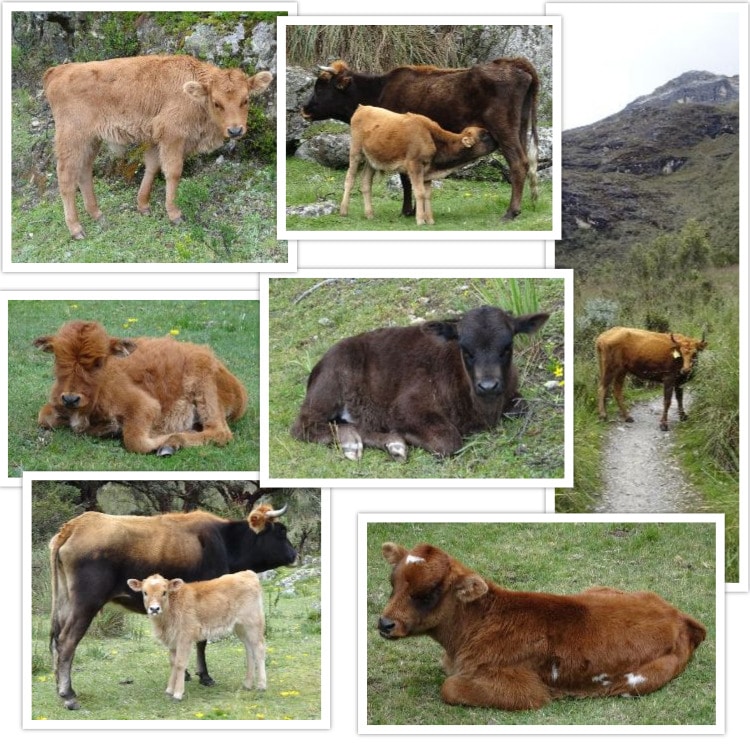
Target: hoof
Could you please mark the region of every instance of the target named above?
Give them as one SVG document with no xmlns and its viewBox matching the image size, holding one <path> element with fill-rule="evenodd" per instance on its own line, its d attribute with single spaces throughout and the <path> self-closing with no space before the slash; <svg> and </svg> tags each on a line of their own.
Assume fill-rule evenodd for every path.
<svg viewBox="0 0 750 750">
<path fill-rule="evenodd" d="M 207 673 L 198 673 L 199 679 L 200 684 L 207 687 L 211 687 L 215 685 L 214 679 Z"/>
<path fill-rule="evenodd" d="M 667 432 L 669 429 L 668 424 L 664 423 L 660 423 L 660 430 L 664 432 Z"/>
<path fill-rule="evenodd" d="M 64 699 L 64 707 L 69 710 L 80 710 L 80 705 L 75 696 L 70 698 Z"/>
<path fill-rule="evenodd" d="M 72 239 L 75 240 L 81 240 L 85 239 L 85 234 L 82 230 L 73 234 L 72 235 Z"/>
<path fill-rule="evenodd" d="M 634 420 L 630 415 L 623 420 L 627 423 L 633 423 L 634 421 Z"/>
<path fill-rule="evenodd" d="M 347 459 L 355 461 L 362 459 L 363 445 L 360 443 L 350 443 L 348 444 L 342 444 L 342 448 L 343 454 Z"/>
<path fill-rule="evenodd" d="M 406 461 L 407 457 L 407 446 L 403 443 L 394 441 L 386 444 L 386 449 L 392 458 L 398 461 Z"/>
<path fill-rule="evenodd" d="M 156 455 L 160 457 L 168 457 L 174 455 L 177 449 L 175 447 L 167 445 L 162 446 L 156 451 Z"/>
</svg>

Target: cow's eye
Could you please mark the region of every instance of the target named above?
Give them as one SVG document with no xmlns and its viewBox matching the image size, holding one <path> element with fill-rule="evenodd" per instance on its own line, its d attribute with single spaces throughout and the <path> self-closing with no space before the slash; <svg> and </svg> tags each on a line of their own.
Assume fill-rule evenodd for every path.
<svg viewBox="0 0 750 750">
<path fill-rule="evenodd" d="M 219 102 L 215 102 L 214 104 L 215 108 L 221 111 L 225 110 L 224 109 L 223 105 Z"/>
<path fill-rule="evenodd" d="M 464 359 L 468 365 L 472 365 L 475 360 L 475 355 L 471 352 L 465 349 L 462 350 L 462 351 Z"/>
</svg>

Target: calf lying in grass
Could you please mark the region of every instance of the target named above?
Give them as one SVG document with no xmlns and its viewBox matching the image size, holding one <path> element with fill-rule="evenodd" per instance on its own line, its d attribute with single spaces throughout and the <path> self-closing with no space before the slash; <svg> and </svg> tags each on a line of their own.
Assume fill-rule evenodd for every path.
<svg viewBox="0 0 750 750">
<path fill-rule="evenodd" d="M 132 590 L 143 592 L 144 607 L 151 620 L 155 636 L 170 650 L 171 675 L 165 692 L 176 700 L 181 700 L 184 693 L 185 671 L 192 645 L 198 642 L 223 636 L 233 631 L 244 644 L 247 658 L 247 673 L 242 686 L 248 689 L 266 690 L 264 623 L 262 591 L 257 575 L 250 570 L 221 576 L 211 580 L 188 583 L 179 578 L 168 580 L 156 573 L 143 580 L 128 579 L 127 584 Z"/>
</svg>

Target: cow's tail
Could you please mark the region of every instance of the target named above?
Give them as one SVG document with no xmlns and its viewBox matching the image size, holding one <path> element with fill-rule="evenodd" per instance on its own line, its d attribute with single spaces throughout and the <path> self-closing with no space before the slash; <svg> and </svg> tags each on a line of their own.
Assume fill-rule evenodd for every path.
<svg viewBox="0 0 750 750">
<path fill-rule="evenodd" d="M 527 149 L 528 169 L 527 176 L 531 193 L 532 202 L 536 203 L 538 196 L 538 152 L 537 105 L 539 86 L 538 76 L 534 75 L 526 95 L 523 108 L 521 142 L 526 144 Z"/>
<path fill-rule="evenodd" d="M 69 609 L 70 601 L 65 574 L 59 556 L 60 549 L 70 536 L 72 531 L 71 523 L 66 523 L 50 541 L 49 546 L 50 552 L 51 598 L 50 648 L 56 664 L 57 651 L 56 646 L 62 625 L 63 613 Z"/>
</svg>

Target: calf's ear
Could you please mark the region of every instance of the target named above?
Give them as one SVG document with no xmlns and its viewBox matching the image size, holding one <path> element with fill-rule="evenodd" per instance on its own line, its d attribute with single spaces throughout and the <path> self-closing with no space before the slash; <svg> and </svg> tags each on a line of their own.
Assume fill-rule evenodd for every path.
<svg viewBox="0 0 750 750">
<path fill-rule="evenodd" d="M 138 592 L 142 591 L 142 583 L 140 580 L 132 578 L 127 580 L 128 586 L 134 591 Z"/>
<path fill-rule="evenodd" d="M 514 318 L 514 334 L 520 333 L 531 334 L 536 332 L 545 324 L 551 314 L 542 312 L 518 316 Z"/>
<path fill-rule="evenodd" d="M 475 600 L 487 593 L 488 589 L 487 583 L 479 576 L 475 574 L 470 574 L 459 578 L 454 584 L 454 590 L 457 600 L 467 603 Z"/>
<path fill-rule="evenodd" d="M 54 336 L 43 336 L 38 338 L 33 341 L 33 346 L 45 352 L 49 353 L 53 353 L 54 350 L 53 345 Z"/>
<path fill-rule="evenodd" d="M 183 90 L 187 95 L 196 100 L 201 101 L 205 100 L 208 96 L 208 92 L 205 86 L 197 81 L 188 81 L 183 86 Z"/>
<path fill-rule="evenodd" d="M 267 71 L 262 71 L 249 78 L 249 91 L 254 95 L 260 94 L 267 89 L 273 79 L 273 75 Z"/>
<path fill-rule="evenodd" d="M 407 550 L 403 547 L 394 543 L 387 542 L 382 545 L 382 555 L 387 562 L 394 566 L 400 562 L 407 554 Z"/>
<path fill-rule="evenodd" d="M 170 579 L 168 586 L 168 590 L 171 592 L 177 591 L 179 589 L 185 584 L 184 580 L 180 578 Z"/>
<path fill-rule="evenodd" d="M 446 340 L 453 340 L 458 338 L 458 319 L 450 319 L 442 321 L 435 321 L 424 323 L 422 327 L 424 331 Z"/>
<path fill-rule="evenodd" d="M 125 339 L 111 338 L 110 343 L 110 352 L 113 356 L 120 357 L 128 357 L 137 347 L 136 341 L 129 339 Z"/>
</svg>

